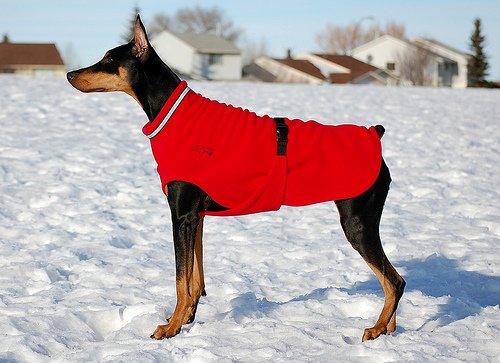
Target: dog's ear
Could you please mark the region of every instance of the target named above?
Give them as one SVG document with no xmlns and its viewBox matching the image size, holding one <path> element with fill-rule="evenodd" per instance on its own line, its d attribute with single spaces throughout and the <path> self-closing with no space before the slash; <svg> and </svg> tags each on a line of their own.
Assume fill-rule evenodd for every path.
<svg viewBox="0 0 500 363">
<path fill-rule="evenodd" d="M 134 31 L 134 37 L 133 42 L 134 44 L 132 50 L 132 55 L 140 61 L 144 61 L 148 58 L 150 46 L 147 36 L 145 28 L 141 20 L 139 15 L 138 15 L 135 22 Z"/>
</svg>

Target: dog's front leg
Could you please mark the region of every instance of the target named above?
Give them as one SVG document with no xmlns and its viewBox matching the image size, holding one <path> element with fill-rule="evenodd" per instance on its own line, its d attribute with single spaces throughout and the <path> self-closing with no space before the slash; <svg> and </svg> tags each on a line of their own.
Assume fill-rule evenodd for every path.
<svg viewBox="0 0 500 363">
<path fill-rule="evenodd" d="M 168 186 L 168 198 L 172 213 L 174 245 L 175 249 L 177 301 L 175 310 L 166 325 L 159 325 L 153 334 L 151 338 L 160 339 L 172 337 L 178 334 L 183 324 L 193 321 L 198 301 L 204 290 L 203 271 L 201 257 L 201 239 L 203 218 L 200 214 L 200 199 L 194 189 L 182 184 L 180 188 L 177 184 Z M 198 248 L 195 258 L 195 246 Z"/>
</svg>

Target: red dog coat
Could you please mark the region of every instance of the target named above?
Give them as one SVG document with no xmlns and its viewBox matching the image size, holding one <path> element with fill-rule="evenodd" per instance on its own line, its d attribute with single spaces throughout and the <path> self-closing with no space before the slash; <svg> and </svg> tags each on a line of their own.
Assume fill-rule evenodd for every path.
<svg viewBox="0 0 500 363">
<path fill-rule="evenodd" d="M 286 120 L 289 129 L 286 156 L 277 156 L 276 124 L 270 116 L 258 116 L 252 112 L 214 101 L 197 94 L 187 87 L 187 83 L 183 81 L 169 98 L 157 117 L 143 127 L 143 133 L 150 138 L 153 154 L 157 163 L 163 189 L 169 181 L 185 181 L 196 185 L 206 192 L 213 200 L 228 209 L 222 212 L 207 212 L 208 215 L 240 215 L 280 209 L 281 205 L 300 206 L 355 197 L 367 190 L 376 181 L 381 165 L 381 143 L 375 129 L 352 125 L 326 126 L 313 121 Z"/>
</svg>

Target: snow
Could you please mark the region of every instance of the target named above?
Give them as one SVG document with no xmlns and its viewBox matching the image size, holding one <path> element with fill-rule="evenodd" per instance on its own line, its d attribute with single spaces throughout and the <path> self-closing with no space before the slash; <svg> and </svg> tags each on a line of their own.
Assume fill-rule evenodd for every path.
<svg viewBox="0 0 500 363">
<path fill-rule="evenodd" d="M 148 338 L 158 324 L 162 324 L 175 307 L 175 273 L 169 209 L 161 191 L 148 141 L 140 131 L 147 119 L 134 100 L 123 94 L 81 94 L 63 79 L 0 76 L 0 274 L 0 362 L 160 362 L 171 361 L 194 362 L 326 362 L 439 361 L 500 362 L 500 92 L 495 90 L 316 86 L 238 83 L 190 83 L 192 88 L 210 97 L 249 108 L 260 114 L 316 119 L 325 123 L 383 124 L 387 130 L 383 140 L 384 154 L 393 179 L 380 230 L 387 255 L 408 283 L 398 311 L 397 333 L 361 344 L 362 329 L 373 325 L 383 305 L 383 294 L 375 276 L 343 237 L 333 202 L 301 208 L 283 208 L 279 212 L 240 217 L 207 217 L 205 224 L 205 275 L 208 295 L 200 303 L 195 322 L 183 328 L 178 337 L 158 342 Z"/>
</svg>

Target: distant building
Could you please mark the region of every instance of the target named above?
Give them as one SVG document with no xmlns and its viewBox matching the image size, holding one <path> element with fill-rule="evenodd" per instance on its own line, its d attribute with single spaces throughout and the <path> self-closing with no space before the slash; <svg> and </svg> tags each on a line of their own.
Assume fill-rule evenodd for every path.
<svg viewBox="0 0 500 363">
<path fill-rule="evenodd" d="M 256 80 L 268 82 L 291 83 L 322 84 L 326 81 L 324 76 L 319 69 L 310 62 L 305 60 L 286 58 L 281 59 L 277 58 L 271 58 L 266 56 L 262 56 L 255 59 L 251 65 L 245 67 L 244 74 L 246 79 Z"/>
<path fill-rule="evenodd" d="M 6 35 L 0 45 L 0 73 L 35 74 L 42 74 L 65 75 L 66 71 L 64 63 L 55 44 L 50 43 L 44 44 L 11 43 Z"/>
<path fill-rule="evenodd" d="M 411 42 L 388 35 L 384 35 L 376 39 L 360 46 L 356 48 L 352 52 L 352 56 L 357 59 L 400 76 L 404 84 L 405 82 L 405 76 L 402 71 L 404 67 L 404 63 L 410 61 L 408 58 L 417 57 L 425 51 L 426 63 L 424 69 L 426 81 L 426 85 L 462 88 L 467 86 L 467 67 L 469 56 L 465 53 L 454 49 L 436 41 L 427 39 L 417 39 Z"/>
<path fill-rule="evenodd" d="M 339 84 L 366 84 L 389 85 L 395 85 L 399 84 L 399 79 L 391 72 L 378 68 L 347 55 L 307 53 L 309 54 L 300 55 L 298 58 L 310 61 L 313 64 L 323 73 L 330 83 Z"/>
<path fill-rule="evenodd" d="M 434 55 L 434 62 L 433 85 L 458 88 L 464 88 L 468 86 L 468 66 L 470 55 L 455 49 L 437 41 L 430 39 L 418 38 L 413 41 L 413 43 Z"/>
<path fill-rule="evenodd" d="M 369 84 L 392 85 L 398 84 L 398 78 L 391 73 L 360 61 L 349 56 L 328 54 L 315 54 L 309 53 L 293 58 L 283 58 L 285 59 L 272 58 L 264 56 L 256 58 L 253 63 L 245 67 L 243 72 L 245 79 L 262 81 L 266 82 L 297 83 L 317 84 L 330 83 L 344 84 L 348 83 L 355 84 Z"/>
<path fill-rule="evenodd" d="M 152 39 L 151 43 L 161 58 L 173 69 L 186 78 L 213 80 L 241 80 L 242 62 L 241 50 L 225 39 L 210 33 L 177 33 L 164 31 Z"/>
</svg>

